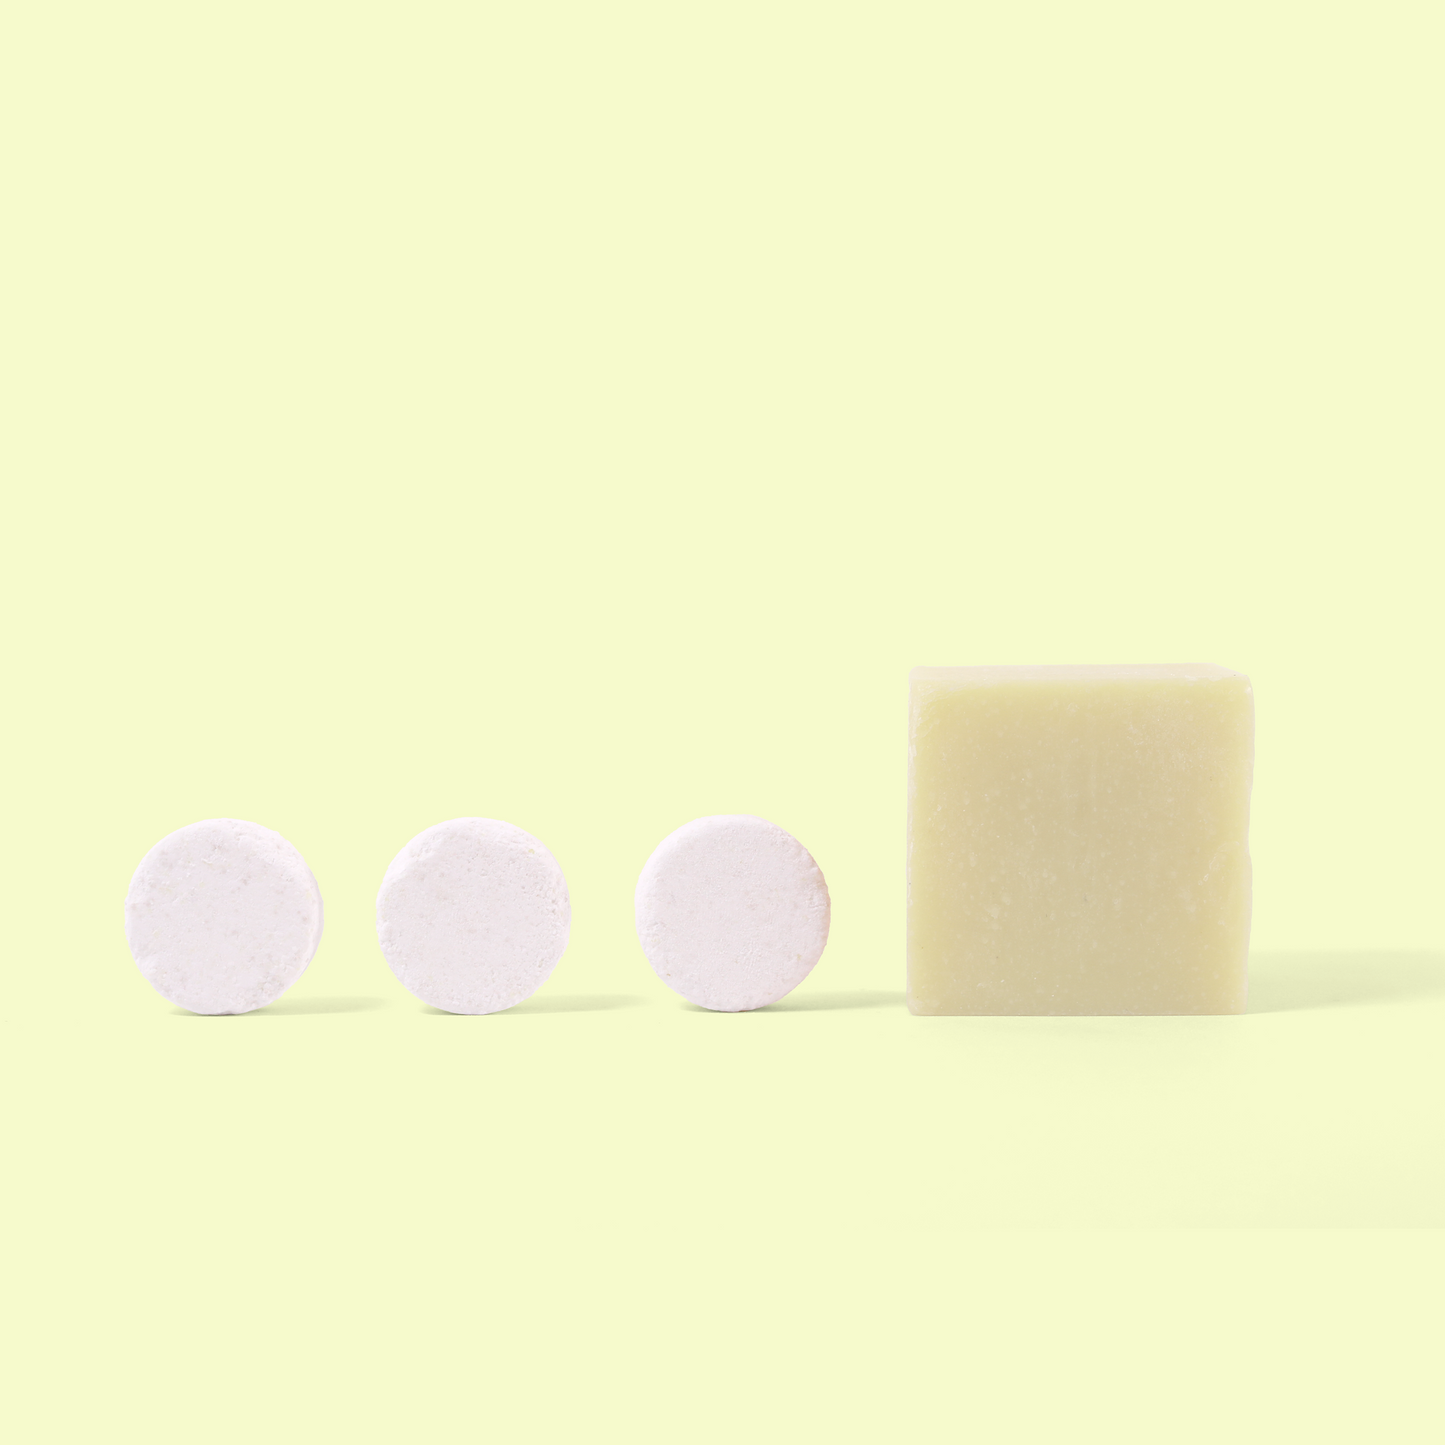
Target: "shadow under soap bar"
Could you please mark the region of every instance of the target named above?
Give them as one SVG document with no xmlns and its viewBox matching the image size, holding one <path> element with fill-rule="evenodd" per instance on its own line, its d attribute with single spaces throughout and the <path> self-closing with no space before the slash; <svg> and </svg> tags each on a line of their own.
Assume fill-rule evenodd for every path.
<svg viewBox="0 0 1445 1445">
<path fill-rule="evenodd" d="M 1248 678 L 1219 666 L 1185 665 L 919 668 L 911 674 L 908 854 L 908 1003 L 913 1014 L 1080 1015 L 1223 1014 L 1245 1011 L 1251 894 L 1248 824 L 1253 758 L 1253 698 Z"/>
</svg>

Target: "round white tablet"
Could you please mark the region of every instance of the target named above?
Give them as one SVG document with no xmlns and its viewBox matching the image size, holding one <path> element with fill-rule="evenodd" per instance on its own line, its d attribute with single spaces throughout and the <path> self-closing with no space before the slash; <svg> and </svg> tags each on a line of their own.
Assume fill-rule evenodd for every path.
<svg viewBox="0 0 1445 1445">
<path fill-rule="evenodd" d="M 318 886 L 299 851 L 278 833 L 249 821 L 215 819 L 194 823 L 165 837 L 143 858 L 132 879 L 125 906 L 126 936 L 135 961 L 155 990 L 174 1003 L 197 1014 L 239 1014 L 261 1008 L 275 1000 L 301 976 L 316 951 L 323 930 L 323 908 Z"/>
<path fill-rule="evenodd" d="M 570 903 L 565 877 L 554 857 L 538 839 L 508 823 L 482 818 L 461 818 L 435 825 L 416 836 L 398 854 L 386 872 L 377 898 L 377 929 L 381 948 L 394 974 L 409 991 L 430 1005 L 457 1014 L 486 1014 L 506 1009 L 529 997 L 547 980 L 566 948 L 570 930 Z"/>
<path fill-rule="evenodd" d="M 733 1012 L 756 1009 L 783 998 L 807 976 L 823 952 L 829 932 L 830 900 L 825 880 L 809 852 L 784 829 L 751 815 L 718 815 L 693 820 L 663 840 L 642 870 L 635 895 L 637 933 L 644 952 L 660 978 L 683 997 L 708 1009 Z"/>
</svg>

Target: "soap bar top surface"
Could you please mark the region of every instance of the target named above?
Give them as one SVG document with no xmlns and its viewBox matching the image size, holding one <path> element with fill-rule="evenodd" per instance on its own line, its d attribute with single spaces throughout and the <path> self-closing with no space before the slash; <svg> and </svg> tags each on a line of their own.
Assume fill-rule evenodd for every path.
<svg viewBox="0 0 1445 1445">
<path fill-rule="evenodd" d="M 909 1005 L 916 1014 L 1144 1014 L 1243 1012 L 1251 894 L 1248 825 L 1253 756 L 1253 695 L 1247 676 L 1207 664 L 919 668 L 911 674 L 908 871 Z"/>
<path fill-rule="evenodd" d="M 1244 676 L 1229 669 L 1210 664 L 1105 664 L 1101 665 L 1039 665 L 955 667 L 917 667 L 910 674 L 912 682 L 973 686 L 1018 682 L 1081 683 L 1170 681 L 1219 681 Z"/>
</svg>

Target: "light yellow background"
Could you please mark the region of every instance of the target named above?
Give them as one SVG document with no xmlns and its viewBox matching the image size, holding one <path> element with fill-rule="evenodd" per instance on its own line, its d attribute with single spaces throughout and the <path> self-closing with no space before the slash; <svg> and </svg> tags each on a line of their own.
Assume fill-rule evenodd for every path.
<svg viewBox="0 0 1445 1445">
<path fill-rule="evenodd" d="M 1442 1049 L 1439 493 L 1442 477 L 1442 34 L 1434 5 L 10 5 L 0 21 L 0 458 L 6 494 L 6 1415 L 16 1440 L 1409 1440 L 1438 1438 Z M 911 1019 L 902 1008 L 906 673 L 915 663 L 1215 661 L 1250 673 L 1258 702 L 1253 1012 L 1222 1019 Z M 632 885 L 654 844 L 689 817 L 761 812 L 805 841 L 832 885 L 835 931 L 814 977 L 777 1009 L 739 1018 L 690 1012 L 651 975 L 632 934 Z M 186 1017 L 148 990 L 125 949 L 121 906 L 133 866 L 162 834 L 218 814 L 264 822 L 300 847 L 324 891 L 327 934 L 304 980 L 262 1015 Z M 573 892 L 573 941 L 547 989 L 508 1016 L 430 1014 L 392 980 L 374 941 L 374 891 L 393 853 L 429 823 L 468 813 L 509 819 L 553 848 Z"/>
</svg>

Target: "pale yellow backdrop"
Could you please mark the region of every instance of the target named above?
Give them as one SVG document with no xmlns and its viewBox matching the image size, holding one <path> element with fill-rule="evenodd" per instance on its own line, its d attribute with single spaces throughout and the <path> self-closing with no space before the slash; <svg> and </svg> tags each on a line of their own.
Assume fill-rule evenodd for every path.
<svg viewBox="0 0 1445 1445">
<path fill-rule="evenodd" d="M 1436 1367 L 1445 1206 L 1439 618 L 1445 25 L 1432 5 L 12 5 L 0 18 L 0 456 L 5 491 L 8 1303 L 16 1439 L 802 1440 L 1439 1438 L 1427 1373 Z M 1254 1013 L 1218 1020 L 911 1020 L 901 1008 L 906 673 L 913 664 L 1209 660 L 1249 672 L 1257 695 Z M 779 1010 L 738 1019 L 690 1013 L 652 977 L 632 935 L 632 885 L 654 843 L 694 815 L 761 812 L 804 840 L 832 885 L 835 933 L 815 976 Z M 322 885 L 327 935 L 304 981 L 262 1016 L 194 1020 L 151 993 L 127 956 L 120 910 L 133 866 L 162 834 L 217 814 L 258 820 L 297 844 Z M 429 1015 L 391 979 L 374 941 L 373 896 L 389 858 L 423 826 L 464 813 L 506 818 L 545 839 L 569 875 L 573 941 L 547 990 L 509 1017 Z"/>
</svg>

